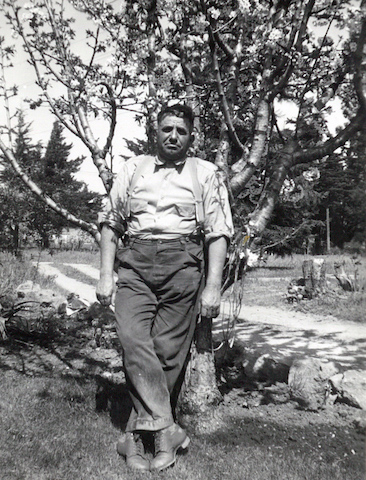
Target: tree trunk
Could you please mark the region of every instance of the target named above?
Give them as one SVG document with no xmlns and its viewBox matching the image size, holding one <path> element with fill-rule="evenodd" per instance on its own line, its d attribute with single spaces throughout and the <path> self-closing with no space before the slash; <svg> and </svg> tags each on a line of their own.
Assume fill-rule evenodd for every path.
<svg viewBox="0 0 366 480">
<path fill-rule="evenodd" d="M 195 339 L 189 359 L 178 401 L 177 410 L 177 415 L 182 422 L 192 424 L 198 429 L 202 429 L 203 425 L 208 428 L 213 417 L 214 407 L 218 405 L 222 400 L 222 396 L 217 386 L 214 354 L 212 346 L 212 319 L 206 318 L 202 318 L 196 329 L 195 335 Z"/>
<path fill-rule="evenodd" d="M 305 290 L 307 298 L 312 298 L 325 290 L 326 282 L 326 275 L 325 277 L 326 265 L 324 259 L 309 259 L 304 261 L 302 267 L 304 280 L 305 284 Z"/>
<path fill-rule="evenodd" d="M 347 274 L 344 268 L 344 265 L 339 263 L 334 263 L 334 265 L 335 275 L 340 287 L 344 290 L 347 291 L 355 291 L 355 284 L 352 280 Z"/>
</svg>

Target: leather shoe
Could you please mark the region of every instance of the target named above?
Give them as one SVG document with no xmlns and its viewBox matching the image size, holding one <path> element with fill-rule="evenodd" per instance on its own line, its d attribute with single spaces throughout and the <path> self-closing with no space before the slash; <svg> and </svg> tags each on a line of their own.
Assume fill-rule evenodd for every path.
<svg viewBox="0 0 366 480">
<path fill-rule="evenodd" d="M 135 432 L 127 432 L 124 437 L 119 440 L 117 444 L 117 451 L 120 455 L 124 456 L 126 460 L 126 464 L 130 469 L 147 471 L 150 470 L 150 463 L 145 457 L 145 452 L 143 442 L 140 434 Z"/>
<path fill-rule="evenodd" d="M 155 456 L 151 463 L 151 470 L 160 471 L 167 468 L 175 463 L 176 459 L 176 454 L 179 449 L 186 449 L 190 443 L 190 439 L 182 428 L 176 424 L 174 424 L 155 433 Z"/>
</svg>

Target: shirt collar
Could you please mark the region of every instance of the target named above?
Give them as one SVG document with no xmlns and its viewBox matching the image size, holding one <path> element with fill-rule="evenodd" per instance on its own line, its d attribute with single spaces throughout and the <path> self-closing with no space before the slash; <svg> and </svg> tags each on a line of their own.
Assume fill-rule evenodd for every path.
<svg viewBox="0 0 366 480">
<path fill-rule="evenodd" d="M 177 168 L 178 167 L 184 164 L 186 160 L 186 157 L 173 163 L 169 163 L 167 166 L 167 161 L 161 160 L 156 154 L 155 159 L 155 165 L 159 167 L 170 166 Z"/>
</svg>

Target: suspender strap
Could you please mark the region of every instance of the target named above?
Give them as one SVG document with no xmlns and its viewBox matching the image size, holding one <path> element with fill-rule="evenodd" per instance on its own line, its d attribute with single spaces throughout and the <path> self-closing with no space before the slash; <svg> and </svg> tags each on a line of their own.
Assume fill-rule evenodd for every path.
<svg viewBox="0 0 366 480">
<path fill-rule="evenodd" d="M 196 218 L 198 226 L 203 226 L 204 220 L 204 213 L 202 193 L 202 189 L 200 185 L 198 180 L 197 165 L 197 158 L 186 158 L 186 165 L 190 172 L 190 176 L 192 180 L 193 192 L 194 197 L 196 206 Z"/>
<path fill-rule="evenodd" d="M 134 190 L 140 177 L 144 175 L 152 166 L 153 168 L 155 163 L 154 157 L 150 156 L 144 156 L 144 158 L 137 162 L 135 170 L 132 177 L 131 182 L 127 190 L 126 208 L 125 209 L 126 219 L 130 218 L 131 208 L 131 198 Z"/>
</svg>

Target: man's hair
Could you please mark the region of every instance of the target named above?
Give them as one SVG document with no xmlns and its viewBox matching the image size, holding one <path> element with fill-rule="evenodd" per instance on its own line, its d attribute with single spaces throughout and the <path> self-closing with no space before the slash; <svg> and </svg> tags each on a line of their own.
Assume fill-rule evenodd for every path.
<svg viewBox="0 0 366 480">
<path fill-rule="evenodd" d="M 187 120 L 190 126 L 190 132 L 194 131 L 193 130 L 194 122 L 194 114 L 192 108 L 184 104 L 176 104 L 169 106 L 163 106 L 157 117 L 158 125 L 166 115 L 173 115 L 178 117 Z"/>
</svg>

